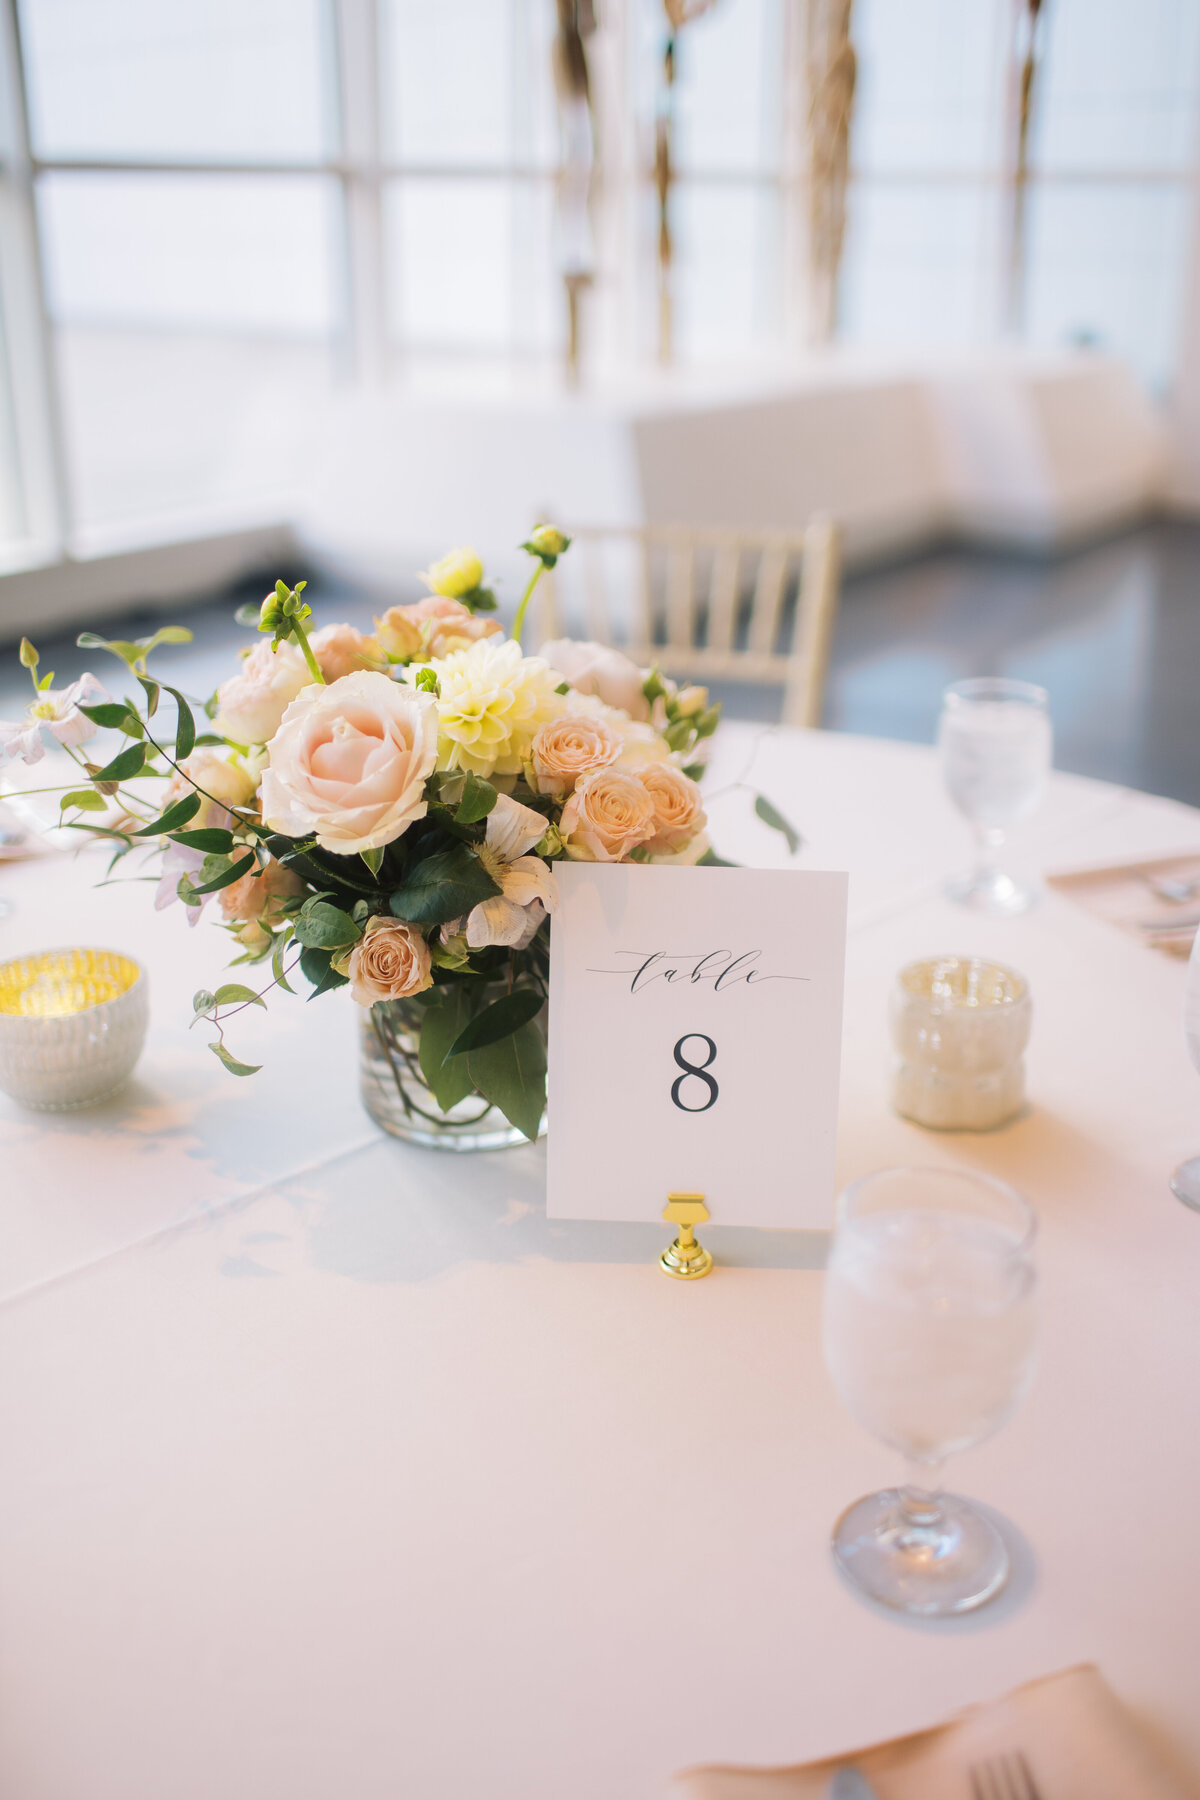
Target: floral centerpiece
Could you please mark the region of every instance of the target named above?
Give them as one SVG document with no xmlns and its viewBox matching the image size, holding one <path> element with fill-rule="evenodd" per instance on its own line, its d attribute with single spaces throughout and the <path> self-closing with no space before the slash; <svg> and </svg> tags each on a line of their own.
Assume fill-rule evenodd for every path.
<svg viewBox="0 0 1200 1800">
<path fill-rule="evenodd" d="M 234 1076 L 256 1073 L 225 1044 L 230 1019 L 301 977 L 317 996 L 346 985 L 363 1011 L 363 1095 L 374 1118 L 398 1135 L 470 1147 L 536 1137 L 544 1123 L 548 930 L 557 860 L 713 862 L 699 786 L 700 750 L 719 720 L 704 688 L 678 686 L 607 647 L 562 639 L 526 656 L 519 640 L 535 582 L 569 546 L 553 526 L 539 526 L 525 545 L 534 568 L 507 638 L 477 554 L 458 549 L 426 571 L 427 598 L 387 609 L 368 636 L 346 623 L 313 630 L 302 588 L 282 583 L 243 619 L 265 635 L 204 708 L 211 730 L 199 730 L 188 697 L 149 674 L 150 652 L 191 635 L 174 626 L 131 644 L 82 635 L 79 644 L 116 654 L 141 689 L 112 699 L 92 674 L 58 691 L 27 639 L 20 648 L 36 692 L 25 721 L 0 726 L 0 758 L 40 759 L 47 730 L 79 765 L 83 781 L 61 794 L 62 823 L 111 841 L 113 867 L 142 852 L 160 858 L 156 905 L 182 904 L 193 925 L 212 903 L 243 965 L 270 964 L 271 980 L 261 988 L 231 982 L 195 995 L 195 1017 L 216 1027 L 211 1049 Z M 101 763 L 82 749 L 102 729 L 127 740 Z M 164 692 L 175 702 L 173 731 L 163 731 L 159 709 Z"/>
</svg>

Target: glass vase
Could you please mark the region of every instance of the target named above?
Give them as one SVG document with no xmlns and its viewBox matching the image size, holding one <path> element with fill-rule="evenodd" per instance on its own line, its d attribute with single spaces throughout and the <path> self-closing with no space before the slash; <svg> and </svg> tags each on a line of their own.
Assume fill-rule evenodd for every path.
<svg viewBox="0 0 1200 1800">
<path fill-rule="evenodd" d="M 447 1112 L 442 1111 L 421 1070 L 418 1054 L 423 1010 L 418 1001 L 400 999 L 364 1009 L 360 1025 L 360 1082 L 363 1105 L 374 1122 L 390 1135 L 436 1149 L 454 1151 L 484 1151 L 527 1143 L 527 1137 L 482 1095 L 474 1090 Z M 538 1137 L 546 1134 L 546 1116 L 543 1111 Z"/>
</svg>

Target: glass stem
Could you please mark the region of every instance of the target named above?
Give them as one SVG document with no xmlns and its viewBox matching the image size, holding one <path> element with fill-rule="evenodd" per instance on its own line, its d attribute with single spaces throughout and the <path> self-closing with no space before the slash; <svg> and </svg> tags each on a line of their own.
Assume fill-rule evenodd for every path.
<svg viewBox="0 0 1200 1800">
<path fill-rule="evenodd" d="M 919 1548 L 936 1541 L 941 1535 L 943 1516 L 941 1501 L 941 1484 L 942 1462 L 922 1463 L 907 1461 L 904 1483 L 900 1490 L 900 1512 L 903 1529 L 902 1542 L 905 1548 Z"/>
<path fill-rule="evenodd" d="M 990 880 L 997 874 L 1006 834 L 1002 828 L 976 825 L 973 828 L 975 840 L 977 871 L 980 877 Z"/>
</svg>

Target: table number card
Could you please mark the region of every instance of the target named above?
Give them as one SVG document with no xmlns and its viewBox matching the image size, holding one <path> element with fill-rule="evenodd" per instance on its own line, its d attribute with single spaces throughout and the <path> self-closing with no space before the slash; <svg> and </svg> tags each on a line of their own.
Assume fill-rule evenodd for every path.
<svg viewBox="0 0 1200 1800">
<path fill-rule="evenodd" d="M 827 1228 L 832 1216 L 843 990 L 847 878 L 843 873 L 560 863 L 551 938 L 548 1205 L 550 1216 L 614 1220 L 659 1220 L 669 1191 L 703 1192 L 714 1223 Z"/>
</svg>

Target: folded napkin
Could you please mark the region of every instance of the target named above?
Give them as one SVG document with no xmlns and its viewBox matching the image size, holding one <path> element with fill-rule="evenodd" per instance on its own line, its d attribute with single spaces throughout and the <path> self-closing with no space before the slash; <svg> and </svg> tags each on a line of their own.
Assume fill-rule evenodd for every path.
<svg viewBox="0 0 1200 1800">
<path fill-rule="evenodd" d="M 1155 891 L 1152 881 L 1166 879 L 1187 883 L 1200 882 L 1200 853 L 1187 853 L 1047 876 L 1048 884 L 1096 916 L 1103 918 L 1153 947 L 1187 958 L 1190 953 L 1200 910 L 1200 892 L 1188 901 L 1165 899 Z"/>
<path fill-rule="evenodd" d="M 824 1800 L 835 1769 L 848 1761 L 864 1775 L 880 1800 L 970 1800 L 970 1767 L 991 1758 L 1018 1751 L 1025 1757 L 1042 1800 L 1200 1800 L 1200 1783 L 1163 1755 L 1090 1664 L 1032 1682 L 996 1702 L 971 1709 L 942 1727 L 829 1761 L 790 1768 L 761 1769 L 709 1766 L 676 1775 L 670 1789 L 671 1800 Z"/>
</svg>

